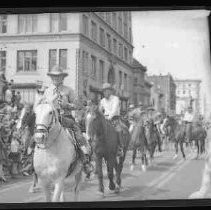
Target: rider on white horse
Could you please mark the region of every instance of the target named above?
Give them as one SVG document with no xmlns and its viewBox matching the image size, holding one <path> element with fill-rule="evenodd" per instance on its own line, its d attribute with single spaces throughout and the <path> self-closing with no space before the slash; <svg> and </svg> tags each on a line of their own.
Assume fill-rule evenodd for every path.
<svg viewBox="0 0 211 210">
<path fill-rule="evenodd" d="M 186 127 L 185 131 L 186 129 L 186 140 L 188 144 L 190 141 L 192 128 L 193 118 L 194 120 L 194 115 L 192 111 L 192 107 L 189 106 L 187 111 L 185 113 L 183 120 L 185 123 Z"/>
<path fill-rule="evenodd" d="M 74 90 L 69 87 L 64 85 L 63 83 L 64 79 L 68 74 L 63 72 L 61 68 L 57 66 L 55 66 L 52 70 L 52 71 L 47 74 L 51 79 L 53 84 L 48 88 L 46 89 L 44 94 L 43 97 L 44 100 L 51 101 L 53 102 L 55 107 L 58 111 L 61 124 L 65 127 L 70 131 L 70 135 L 73 131 L 76 141 L 77 145 L 83 153 L 82 157 L 84 165 L 85 173 L 89 174 L 91 172 L 90 153 L 90 148 L 80 129 L 78 125 L 75 121 L 72 115 L 72 110 L 73 110 L 79 107 L 80 105 L 76 99 L 77 98 L 75 95 Z"/>
<path fill-rule="evenodd" d="M 120 113 L 120 106 L 121 106 L 119 97 L 113 95 L 113 90 L 114 90 L 110 83 L 105 83 L 103 84 L 104 98 L 100 101 L 100 105 L 99 108 L 102 113 L 104 113 L 104 115 L 107 120 L 111 120 L 111 121 L 113 125 L 114 120 L 119 119 Z M 119 129 L 116 129 L 119 135 L 118 134 L 119 140 L 119 150 L 118 154 L 119 156 L 123 156 L 123 142 L 120 140 L 122 140 L 121 135 L 119 131 Z"/>
</svg>

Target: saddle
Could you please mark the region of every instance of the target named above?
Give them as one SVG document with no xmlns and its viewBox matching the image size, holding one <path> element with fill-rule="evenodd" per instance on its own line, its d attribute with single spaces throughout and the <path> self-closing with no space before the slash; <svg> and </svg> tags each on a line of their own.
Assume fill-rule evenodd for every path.
<svg viewBox="0 0 211 210">
<path fill-rule="evenodd" d="M 79 159 L 81 159 L 81 155 L 82 155 L 76 139 L 73 131 L 69 129 L 66 128 L 67 133 L 73 138 L 69 138 L 72 139 L 72 142 L 75 148 L 76 152 L 76 156 L 74 160 L 70 165 L 68 169 L 68 171 L 66 177 L 67 178 L 74 170 L 77 164 Z"/>
</svg>

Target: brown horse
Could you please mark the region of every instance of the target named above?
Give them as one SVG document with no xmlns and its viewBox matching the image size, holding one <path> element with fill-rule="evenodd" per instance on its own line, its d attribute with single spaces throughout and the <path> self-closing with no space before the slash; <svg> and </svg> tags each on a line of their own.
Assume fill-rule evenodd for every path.
<svg viewBox="0 0 211 210">
<path fill-rule="evenodd" d="M 151 119 L 147 121 L 145 125 L 145 134 L 147 142 L 147 150 L 149 151 L 150 159 L 150 164 L 154 158 L 154 155 L 156 147 L 158 144 L 158 137 L 156 133 L 154 124 L 153 119 L 152 121 Z"/>
<path fill-rule="evenodd" d="M 131 170 L 133 170 L 135 163 L 135 159 L 137 154 L 137 150 L 140 151 L 141 155 L 142 165 L 142 170 L 145 171 L 146 171 L 147 161 L 146 150 L 147 152 L 147 142 L 144 130 L 144 127 L 141 122 L 136 122 L 131 132 L 131 136 L 130 147 L 132 150 L 133 151 L 132 160 Z"/>
<path fill-rule="evenodd" d="M 123 135 L 124 147 L 124 156 L 119 158 L 119 161 L 117 157 L 118 145 L 118 134 L 113 126 L 103 115 L 99 110 L 97 105 L 92 105 L 89 109 L 86 119 L 86 135 L 91 141 L 92 146 L 95 157 L 97 173 L 99 182 L 99 192 L 104 196 L 103 174 L 102 167 L 103 158 L 105 161 L 107 166 L 107 170 L 109 181 L 109 190 L 113 190 L 117 193 L 119 192 L 121 185 L 121 173 L 123 168 L 123 164 L 125 159 L 127 150 L 129 145 L 130 135 L 128 129 L 121 127 Z M 114 180 L 114 168 L 116 172 L 116 182 L 117 186 L 115 185 Z"/>
</svg>

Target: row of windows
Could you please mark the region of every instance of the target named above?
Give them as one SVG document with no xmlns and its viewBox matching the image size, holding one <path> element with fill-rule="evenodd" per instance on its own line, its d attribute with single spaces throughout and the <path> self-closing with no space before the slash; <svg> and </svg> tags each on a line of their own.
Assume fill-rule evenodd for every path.
<svg viewBox="0 0 211 210">
<path fill-rule="evenodd" d="M 107 22 L 115 30 L 120 34 L 124 34 L 122 35 L 131 42 L 131 27 L 128 26 L 131 24 L 129 23 L 131 19 L 130 12 L 123 12 L 123 19 L 122 16 L 122 12 L 98 12 L 97 14 Z M 129 27 L 129 29 L 127 28 Z"/>
<path fill-rule="evenodd" d="M 17 51 L 17 72 L 33 72 L 37 71 L 37 50 L 20 50 L 22 51 Z M 67 49 L 50 49 L 49 52 L 49 71 L 51 71 L 53 67 L 53 66 L 58 65 L 63 69 L 66 69 L 67 67 Z M 6 70 L 6 51 L 0 51 L 0 71 L 3 72 Z"/>
<path fill-rule="evenodd" d="M 38 23 L 38 15 L 36 14 L 29 14 L 25 15 L 18 15 L 18 33 L 33 33 L 38 31 L 38 27 L 37 29 Z M 50 28 L 50 32 L 58 32 L 67 31 L 67 14 L 63 13 L 51 13 L 50 16 L 49 22 Z M 7 33 L 7 15 L 1 15 L 0 18 L 0 33 Z"/>
<path fill-rule="evenodd" d="M 110 34 L 105 32 L 105 30 L 101 27 L 99 27 L 99 44 L 103 47 L 107 47 L 107 50 L 114 53 L 116 55 L 123 59 L 127 62 L 131 63 L 132 57 L 132 52 L 126 47 L 121 43 L 117 43 L 117 39 L 113 38 L 113 40 Z M 91 21 L 91 33 L 90 35 L 92 40 L 98 43 L 98 29 L 97 24 L 93 21 Z M 83 15 L 83 33 L 87 36 L 89 37 L 89 21 L 87 16 L 85 15 Z"/>
<path fill-rule="evenodd" d="M 91 70 L 90 74 L 93 79 L 97 79 L 100 83 L 102 83 L 106 81 L 105 74 L 105 62 L 103 60 L 99 59 L 99 61 L 96 56 L 91 55 L 90 57 L 91 59 Z M 87 69 L 89 65 L 89 53 L 85 51 L 83 51 L 82 54 L 82 69 L 83 73 L 87 73 L 88 69 Z M 119 88 L 123 88 L 122 87 L 124 83 L 124 89 L 127 90 L 128 77 L 126 73 L 122 74 L 124 73 L 121 71 L 119 71 Z M 99 66 L 99 74 L 97 77 L 97 70 L 98 68 Z M 98 61 L 98 64 L 97 63 L 97 59 Z M 98 66 L 97 68 L 97 64 Z M 122 80 L 124 79 L 124 81 Z M 124 78 L 123 77 L 124 75 Z"/>
</svg>

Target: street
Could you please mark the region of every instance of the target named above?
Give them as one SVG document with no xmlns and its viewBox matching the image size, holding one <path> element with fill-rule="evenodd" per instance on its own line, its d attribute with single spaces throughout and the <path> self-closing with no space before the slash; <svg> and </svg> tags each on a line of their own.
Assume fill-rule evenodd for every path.
<svg viewBox="0 0 211 210">
<path fill-rule="evenodd" d="M 155 154 L 154 163 L 148 167 L 145 173 L 141 169 L 139 154 L 136 161 L 136 165 L 133 171 L 130 170 L 131 152 L 128 151 L 122 175 L 122 188 L 119 194 L 112 193 L 107 190 L 108 186 L 106 171 L 104 169 L 104 183 L 106 191 L 103 199 L 97 194 L 98 184 L 96 177 L 88 181 L 82 181 L 79 201 L 107 201 L 140 200 L 152 200 L 183 199 L 187 199 L 191 193 L 199 189 L 201 183 L 203 168 L 204 170 L 204 159 L 202 158 L 198 160 L 192 159 L 196 156 L 194 152 L 190 152 L 190 148 L 186 148 L 185 151 L 188 158 L 184 161 L 180 153 L 177 159 L 173 160 L 174 151 L 165 151 L 160 154 Z M 44 196 L 42 192 L 30 193 L 28 191 L 32 181 L 32 177 L 25 177 L 27 178 L 22 178 L 11 183 L 2 184 L 0 190 L 0 203 L 12 203 L 14 202 L 19 203 L 40 202 L 44 202 Z M 66 201 L 73 201 L 73 192 L 71 192 L 71 182 L 66 184 L 65 195 Z"/>
</svg>

